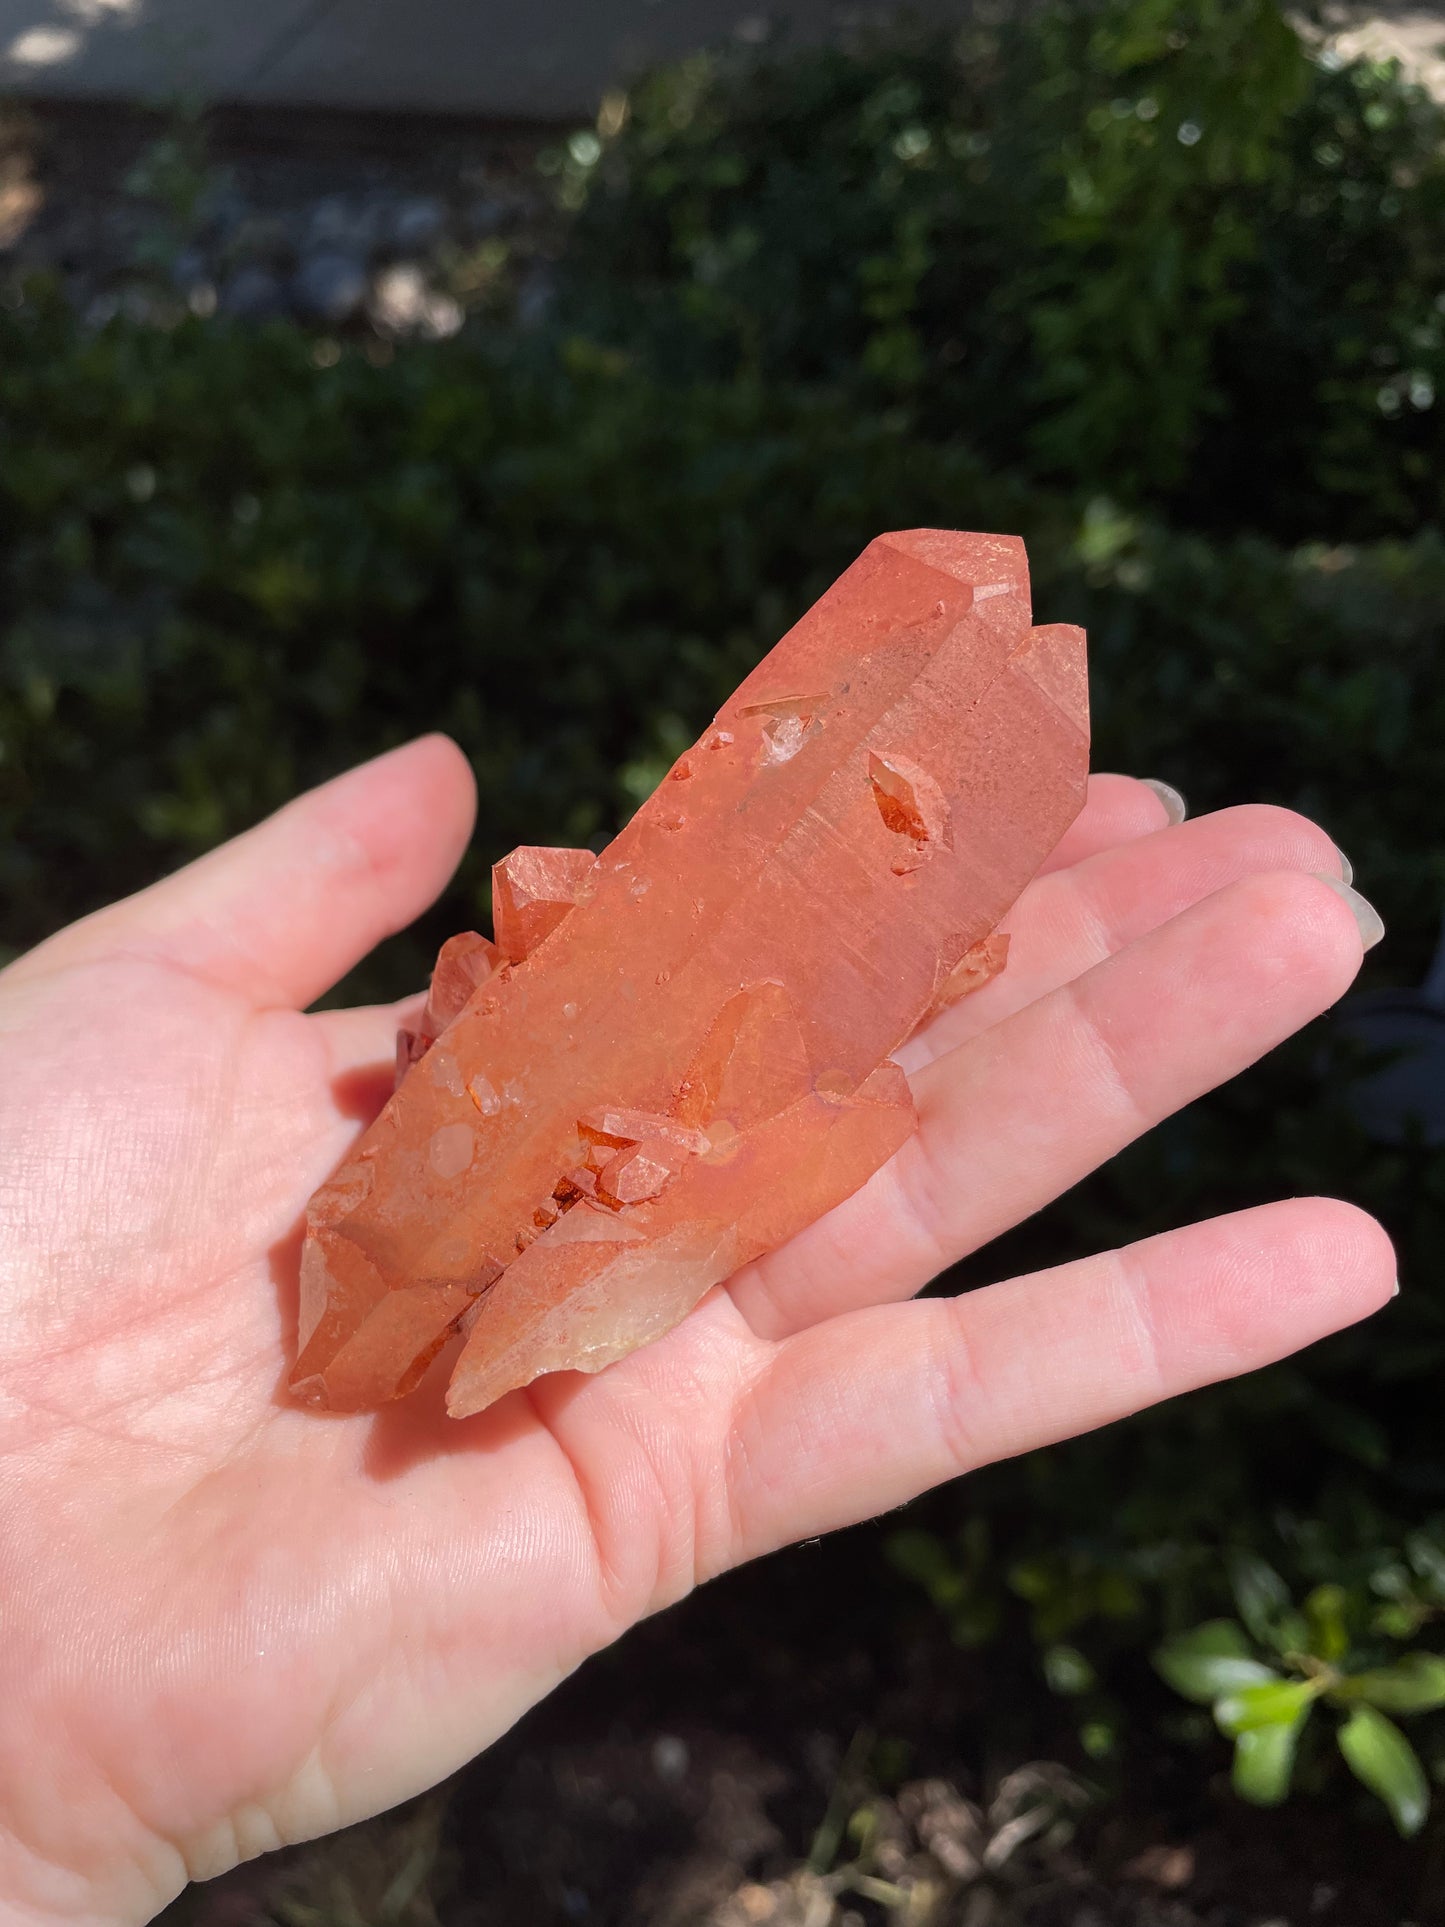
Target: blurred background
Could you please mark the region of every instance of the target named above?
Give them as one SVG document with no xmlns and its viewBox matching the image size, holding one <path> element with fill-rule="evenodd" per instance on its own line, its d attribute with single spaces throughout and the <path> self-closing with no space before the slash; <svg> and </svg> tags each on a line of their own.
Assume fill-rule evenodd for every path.
<svg viewBox="0 0 1445 1927">
<path fill-rule="evenodd" d="M 5 955 L 232 834 L 306 785 L 425 728 L 447 728 L 474 759 L 483 803 L 474 853 L 436 914 L 368 962 L 340 995 L 398 994 L 421 983 L 439 938 L 487 918 L 486 866 L 514 843 L 606 839 L 749 666 L 879 529 L 930 523 L 1024 533 L 1041 618 L 1090 630 L 1098 765 L 1166 778 L 1200 811 L 1257 796 L 1309 811 L 1336 836 L 1389 929 L 1359 991 L 1309 1035 L 1169 1125 L 945 1283 L 952 1290 L 1286 1192 L 1335 1191 L 1380 1214 L 1400 1245 L 1403 1294 L 1383 1317 L 1274 1371 L 983 1475 L 888 1520 L 735 1574 L 604 1655 L 458 1779 L 399 1813 L 187 1894 L 168 1920 L 287 1927 L 748 1927 L 1400 1927 L 1445 1921 L 1445 1106 L 1445 663 L 1445 19 L 1425 12 L 1284 15 L 1271 0 L 1105 0 L 850 11 L 816 0 L 756 12 L 727 0 L 251 0 L 0 0 L 0 939 Z"/>
</svg>

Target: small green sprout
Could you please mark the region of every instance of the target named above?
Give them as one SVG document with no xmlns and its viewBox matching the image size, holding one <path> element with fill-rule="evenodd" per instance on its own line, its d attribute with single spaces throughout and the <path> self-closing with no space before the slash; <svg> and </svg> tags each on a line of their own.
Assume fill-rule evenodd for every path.
<svg viewBox="0 0 1445 1927">
<path fill-rule="evenodd" d="M 1338 1716 L 1335 1732 L 1339 1752 L 1354 1775 L 1385 1804 L 1401 1836 L 1410 1837 L 1422 1828 L 1429 1809 L 1429 1785 L 1415 1750 L 1390 1715 L 1407 1717 L 1445 1707 L 1445 1656 L 1426 1650 L 1408 1650 L 1383 1665 L 1355 1664 L 1346 1592 L 1337 1585 L 1319 1585 L 1297 1610 L 1277 1573 L 1253 1557 L 1237 1560 L 1232 1575 L 1240 1619 L 1214 1619 L 1164 1643 L 1155 1651 L 1154 1664 L 1165 1681 L 1186 1699 L 1210 1706 L 1220 1731 L 1234 1742 L 1233 1785 L 1242 1798 L 1261 1805 L 1277 1805 L 1288 1795 L 1301 1737 L 1318 1704 Z"/>
</svg>

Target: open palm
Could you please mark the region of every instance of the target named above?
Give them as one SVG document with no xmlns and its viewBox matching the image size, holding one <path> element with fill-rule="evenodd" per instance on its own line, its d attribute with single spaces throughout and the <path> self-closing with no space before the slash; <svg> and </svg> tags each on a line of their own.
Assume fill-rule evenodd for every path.
<svg viewBox="0 0 1445 1927">
<path fill-rule="evenodd" d="M 139 1922 L 191 1879 L 385 1807 L 445 1776 L 626 1626 L 739 1560 L 883 1509 L 968 1468 L 1103 1423 L 1173 1393 L 1268 1361 L 1378 1307 L 1394 1283 L 1390 1245 L 1374 1223 L 1343 1204 L 1308 1199 L 1241 1214 L 956 1299 L 903 1303 L 941 1268 L 1036 1210 L 1165 1114 L 1242 1068 L 1338 997 L 1356 972 L 1369 913 L 1338 886 L 1339 855 L 1320 830 L 1281 811 L 1251 807 L 1172 827 L 1153 792 L 1125 778 L 1096 778 L 1085 813 L 1013 914 L 1010 969 L 905 1047 L 921 1132 L 865 1189 L 787 1247 L 735 1277 L 668 1338 L 595 1379 L 560 1374 L 464 1423 L 445 1419 L 435 1374 L 414 1398 L 375 1416 L 319 1417 L 288 1399 L 301 1210 L 387 1094 L 396 1009 L 299 1014 L 379 939 L 417 914 L 445 883 L 471 828 L 471 778 L 453 746 L 431 738 L 340 779 L 175 877 L 60 934 L 0 978 L 0 1919 Z"/>
</svg>

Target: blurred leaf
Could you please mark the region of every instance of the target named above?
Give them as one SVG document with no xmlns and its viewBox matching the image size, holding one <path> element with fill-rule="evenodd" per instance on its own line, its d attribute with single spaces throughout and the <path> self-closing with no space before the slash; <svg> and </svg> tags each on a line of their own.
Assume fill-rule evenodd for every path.
<svg viewBox="0 0 1445 1927">
<path fill-rule="evenodd" d="M 1233 1789 L 1245 1800 L 1257 1805 L 1270 1806 L 1280 1804 L 1288 1794 L 1303 1719 L 1242 1731 L 1235 1742 L 1232 1776 Z"/>
<path fill-rule="evenodd" d="M 929 1589 L 951 1583 L 957 1576 L 956 1569 L 942 1542 L 936 1535 L 916 1530 L 901 1530 L 890 1535 L 887 1548 L 890 1561 L 902 1575 Z"/>
<path fill-rule="evenodd" d="M 1333 1665 L 1342 1660 L 1349 1648 L 1349 1635 L 1345 1620 L 1347 1596 L 1344 1588 L 1335 1582 L 1314 1587 L 1304 1601 L 1304 1610 L 1309 1629 L 1308 1650 L 1316 1656 Z"/>
<path fill-rule="evenodd" d="M 1412 1566 L 1429 1588 L 1433 1598 L 1445 1604 L 1445 1547 L 1425 1531 L 1415 1531 L 1408 1536 L 1405 1543 L 1406 1554 Z"/>
<path fill-rule="evenodd" d="M 1077 1648 L 1066 1644 L 1058 1643 L 1047 1648 L 1042 1657 L 1043 1670 L 1050 1689 L 1063 1696 L 1076 1696 L 1092 1690 L 1097 1683 L 1097 1675 L 1087 1659 Z"/>
<path fill-rule="evenodd" d="M 1237 1550 L 1228 1562 L 1231 1584 L 1240 1616 L 1257 1642 L 1284 1650 L 1303 1641 L 1289 1638 L 1295 1624 L 1288 1587 L 1278 1572 L 1259 1556 L 1246 1550 Z"/>
<path fill-rule="evenodd" d="M 1345 1691 L 1387 1712 L 1407 1715 L 1445 1706 L 1445 1657 L 1433 1653 L 1413 1652 L 1404 1655 L 1390 1666 L 1353 1675 L 1345 1683 Z"/>
<path fill-rule="evenodd" d="M 1097 1761 L 1105 1761 L 1114 1758 L 1119 1748 L 1119 1731 L 1117 1722 L 1111 1719 L 1100 1717 L 1084 1723 L 1079 1730 L 1080 1745 L 1088 1757 Z"/>
<path fill-rule="evenodd" d="M 1168 1684 L 1187 1699 L 1209 1705 L 1226 1694 L 1278 1680 L 1279 1675 L 1257 1659 L 1242 1628 L 1232 1621 L 1217 1619 L 1163 1643 L 1154 1653 L 1154 1665 Z"/>
<path fill-rule="evenodd" d="M 1422 1828 L 1429 1809 L 1429 1789 L 1419 1759 L 1401 1731 L 1372 1706 L 1357 1707 L 1338 1730 L 1339 1749 L 1356 1777 L 1385 1803 L 1401 1835 L 1409 1838 Z"/>
<path fill-rule="evenodd" d="M 1222 1733 L 1231 1738 L 1272 1727 L 1298 1725 L 1321 1690 L 1317 1682 L 1275 1680 L 1266 1683 L 1244 1686 L 1221 1697 L 1214 1706 L 1215 1721 Z"/>
</svg>

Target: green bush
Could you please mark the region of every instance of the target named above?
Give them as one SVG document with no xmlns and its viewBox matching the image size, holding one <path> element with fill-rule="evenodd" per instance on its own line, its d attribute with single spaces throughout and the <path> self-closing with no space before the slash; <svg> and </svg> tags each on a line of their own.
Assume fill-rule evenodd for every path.
<svg viewBox="0 0 1445 1927">
<path fill-rule="evenodd" d="M 586 195 L 566 273 L 565 331 L 407 347 L 388 364 L 287 328 L 84 326 L 39 290 L 0 317 L 0 940 L 15 949 L 242 827 L 304 785 L 420 730 L 449 728 L 477 767 L 483 806 L 476 851 L 436 915 L 357 974 L 351 992 L 394 995 L 419 983 L 438 937 L 486 915 L 485 865 L 513 843 L 607 836 L 751 663 L 879 529 L 928 523 L 1016 530 L 1029 540 L 1040 619 L 1084 621 L 1091 634 L 1097 763 L 1177 781 L 1197 811 L 1261 795 L 1318 816 L 1350 854 L 1390 933 L 1370 964 L 1376 983 L 1419 980 L 1445 905 L 1444 543 L 1429 532 L 1342 547 L 1340 530 L 1407 530 L 1439 482 L 1419 468 L 1439 411 L 1379 408 L 1381 342 L 1430 361 L 1440 345 L 1409 304 L 1445 281 L 1425 216 L 1441 186 L 1434 120 L 1388 75 L 1312 67 L 1253 2 L 1196 14 L 1180 48 L 1151 0 L 1111 1 L 1084 24 L 1054 15 L 985 49 L 979 69 L 899 46 L 768 62 L 750 79 L 700 62 L 639 88 L 623 135 L 574 141 L 563 184 Z M 1096 1759 L 1118 1746 L 1124 1707 L 1148 1703 L 1147 1652 L 1241 1606 L 1229 1576 L 1252 1558 L 1294 1599 L 1337 1587 L 1354 1667 L 1376 1672 L 1438 1641 L 1445 1600 L 1445 1463 L 1436 1390 L 1445 1366 L 1445 1162 L 1419 1146 L 1372 1145 L 1349 1109 L 1354 1062 L 1325 1025 L 1161 1130 L 964 1269 L 953 1285 L 1061 1259 L 1292 1190 L 1338 1192 L 1381 1214 L 1400 1246 L 1404 1295 L 1385 1316 L 1284 1367 L 970 1481 L 965 1528 L 949 1494 L 921 1513 L 896 1551 L 967 1642 L 1025 1631 Z M 1204 98 L 1210 134 L 1192 147 L 1145 138 Z M 1077 151 L 1111 214 L 1058 200 Z M 1413 1730 L 1429 1765 L 1445 1767 L 1429 1710 Z M 1244 531 L 1259 524 L 1313 539 L 1292 548 Z M 1342 158 L 1317 157 L 1327 122 Z"/>
<path fill-rule="evenodd" d="M 88 334 L 58 304 L 40 303 L 0 317 L 0 812 L 4 939 L 13 947 L 232 832 L 307 783 L 423 728 L 449 728 L 477 767 L 488 858 L 517 842 L 607 835 L 755 659 L 885 521 L 920 520 L 946 506 L 959 519 L 1019 520 L 1015 489 L 990 484 L 965 452 L 935 449 L 922 470 L 898 424 L 817 398 L 734 384 L 668 399 L 593 351 L 422 346 L 384 369 L 283 328 L 254 333 L 190 323 L 173 333 L 119 324 Z M 472 864 L 436 925 L 477 916 L 481 870 Z"/>
<path fill-rule="evenodd" d="M 1106 0 L 1099 7 L 1046 7 L 1002 28 L 860 42 L 853 50 L 698 58 L 639 84 L 605 139 L 582 134 L 560 159 L 564 197 L 580 207 L 564 284 L 574 321 L 672 373 L 752 371 L 773 379 L 842 382 L 866 405 L 904 405 L 920 438 L 967 438 L 994 466 L 1214 530 L 1253 529 L 1289 540 L 1397 535 L 1441 516 L 1441 411 L 1434 398 L 1445 386 L 1445 115 L 1392 69 L 1314 61 L 1272 0 Z"/>
<path fill-rule="evenodd" d="M 0 767 L 5 938 L 14 946 L 232 831 L 314 778 L 430 724 L 453 729 L 477 764 L 491 846 L 541 835 L 582 840 L 610 831 L 664 761 L 764 648 L 880 527 L 932 522 L 1017 528 L 1030 538 L 1041 608 L 1091 627 L 1100 754 L 1106 763 L 1164 768 L 1206 805 L 1266 789 L 1337 823 L 1392 917 L 1391 965 L 1407 979 L 1422 967 L 1445 886 L 1445 864 L 1409 798 L 1431 792 L 1441 722 L 1436 664 L 1445 557 L 1435 539 L 1366 551 L 1209 544 L 995 478 L 959 445 L 915 442 L 898 414 L 858 411 L 846 397 L 740 380 L 669 392 L 596 350 L 421 345 L 385 368 L 350 350 L 336 358 L 287 328 L 252 333 L 191 322 L 172 333 L 119 324 L 91 334 L 56 304 L 34 303 L 0 317 L 0 605 L 5 755 Z"/>
</svg>

